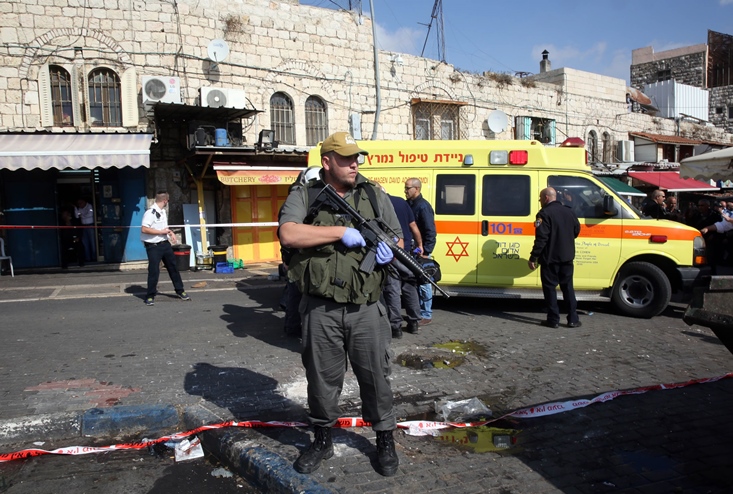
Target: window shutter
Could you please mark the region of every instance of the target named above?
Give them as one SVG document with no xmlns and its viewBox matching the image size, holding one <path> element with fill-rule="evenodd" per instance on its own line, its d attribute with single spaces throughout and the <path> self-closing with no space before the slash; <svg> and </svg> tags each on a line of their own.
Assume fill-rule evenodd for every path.
<svg viewBox="0 0 733 494">
<path fill-rule="evenodd" d="M 139 111 L 137 93 L 137 80 L 135 67 L 131 67 L 124 71 L 121 78 L 121 95 L 122 117 L 122 127 L 137 127 L 139 123 Z"/>
<path fill-rule="evenodd" d="M 44 64 L 39 68 L 38 81 L 37 79 L 38 88 L 41 126 L 46 127 L 50 127 L 54 125 L 53 112 L 53 104 L 49 68 L 48 64 Z"/>
<path fill-rule="evenodd" d="M 74 65 L 71 69 L 71 79 L 72 101 L 73 121 L 75 126 L 82 126 L 81 108 L 81 104 L 87 100 L 87 94 L 80 91 L 80 67 Z M 86 89 L 87 85 L 86 83 L 82 83 L 82 88 Z"/>
<path fill-rule="evenodd" d="M 556 143 L 556 121 L 554 120 L 549 120 L 548 123 L 548 135 L 550 140 L 548 144 L 551 145 L 555 145 Z"/>
<path fill-rule="evenodd" d="M 518 140 L 529 140 L 531 132 L 531 117 L 516 116 L 515 138 Z"/>
</svg>

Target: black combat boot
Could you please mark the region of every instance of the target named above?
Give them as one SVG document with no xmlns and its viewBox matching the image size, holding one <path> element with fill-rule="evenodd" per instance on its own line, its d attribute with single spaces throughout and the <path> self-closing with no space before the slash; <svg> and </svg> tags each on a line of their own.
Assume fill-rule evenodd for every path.
<svg viewBox="0 0 733 494">
<path fill-rule="evenodd" d="M 407 324 L 405 331 L 412 334 L 418 334 L 419 329 L 418 322 L 417 320 L 409 320 Z"/>
<path fill-rule="evenodd" d="M 295 470 L 300 473 L 307 474 L 316 470 L 320 467 L 322 460 L 331 458 L 334 454 L 333 446 L 330 427 L 323 427 L 315 426 L 315 436 L 313 441 L 309 448 L 299 456 L 294 465 Z"/>
<path fill-rule="evenodd" d="M 379 473 L 384 476 L 393 476 L 397 471 L 399 464 L 399 460 L 395 449 L 395 445 L 393 435 L 393 430 L 387 431 L 376 431 L 377 437 L 376 442 L 379 467 Z"/>
<path fill-rule="evenodd" d="M 393 328 L 392 331 L 392 338 L 395 339 L 401 339 L 403 335 L 402 329 L 399 327 L 397 328 Z"/>
</svg>

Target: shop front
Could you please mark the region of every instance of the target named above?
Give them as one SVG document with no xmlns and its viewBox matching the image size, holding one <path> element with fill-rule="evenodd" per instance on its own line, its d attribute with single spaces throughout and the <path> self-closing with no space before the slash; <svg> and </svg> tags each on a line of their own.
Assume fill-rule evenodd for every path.
<svg viewBox="0 0 733 494">
<path fill-rule="evenodd" d="M 71 229 L 87 242 L 86 263 L 119 263 L 145 259 L 145 253 L 139 241 L 139 225 L 146 207 L 145 177 L 150 164 L 151 134 L 63 133 L 10 133 L 0 136 L 0 234 L 5 238 L 7 251 L 11 254 L 16 269 L 62 266 L 64 237 L 63 232 Z M 91 206 L 91 215 L 82 221 L 74 215 L 83 203 Z M 71 214 L 69 224 L 64 220 Z"/>
<path fill-rule="evenodd" d="M 233 226 L 232 233 L 235 257 L 246 261 L 267 262 L 280 260 L 280 247 L 277 235 L 278 213 L 288 194 L 288 189 L 303 169 L 302 167 L 275 166 L 265 167 L 215 164 L 214 168 L 220 182 L 231 187 L 230 194 Z"/>
</svg>

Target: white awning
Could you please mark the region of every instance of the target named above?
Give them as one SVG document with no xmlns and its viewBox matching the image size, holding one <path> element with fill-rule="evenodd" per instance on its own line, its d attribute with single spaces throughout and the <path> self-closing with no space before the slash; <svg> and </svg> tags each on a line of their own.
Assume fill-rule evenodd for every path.
<svg viewBox="0 0 733 494">
<path fill-rule="evenodd" d="M 680 163 L 680 174 L 684 177 L 689 177 L 697 179 L 714 180 L 729 180 L 733 179 L 733 147 L 701 154 L 683 159 Z"/>
<path fill-rule="evenodd" d="M 60 169 L 121 168 L 128 166 L 132 168 L 150 167 L 150 146 L 153 134 L 88 134 L 0 134 L 0 169 L 17 170 L 23 169 L 28 170 L 39 168 L 43 170 Z"/>
</svg>

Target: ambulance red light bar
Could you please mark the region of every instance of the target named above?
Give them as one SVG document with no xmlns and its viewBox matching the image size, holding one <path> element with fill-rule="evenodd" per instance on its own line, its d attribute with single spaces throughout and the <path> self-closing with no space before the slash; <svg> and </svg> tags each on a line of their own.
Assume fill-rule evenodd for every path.
<svg viewBox="0 0 733 494">
<path fill-rule="evenodd" d="M 584 140 L 578 137 L 569 137 L 560 144 L 560 147 L 583 147 L 586 145 L 585 144 Z"/>
<path fill-rule="evenodd" d="M 509 152 L 509 165 L 526 165 L 528 162 L 528 152 L 525 150 L 514 150 Z"/>
</svg>

